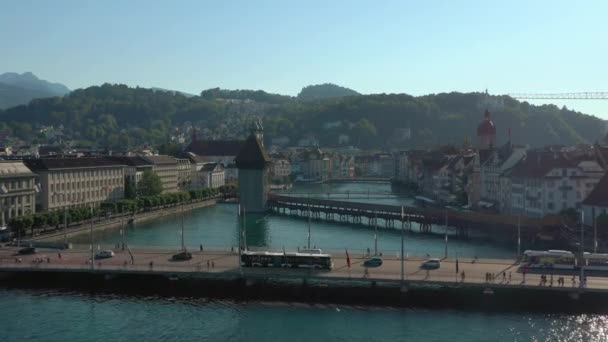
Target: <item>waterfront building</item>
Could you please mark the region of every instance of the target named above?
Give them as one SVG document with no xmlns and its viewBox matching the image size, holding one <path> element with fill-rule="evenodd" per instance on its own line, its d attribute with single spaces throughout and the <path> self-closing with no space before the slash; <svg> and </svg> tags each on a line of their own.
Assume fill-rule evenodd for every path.
<svg viewBox="0 0 608 342">
<path fill-rule="evenodd" d="M 540 151 L 529 151 L 526 156 L 511 170 L 511 211 L 515 214 L 520 214 L 531 217 L 541 218 L 549 214 L 557 214 L 561 211 L 569 208 L 582 209 L 581 204 L 586 195 L 589 178 L 575 160 L 569 159 L 564 152 Z"/>
<path fill-rule="evenodd" d="M 476 203 L 476 207 L 486 208 L 490 208 L 494 211 L 504 212 L 510 205 L 502 201 L 510 197 L 510 182 L 501 181 L 501 175 L 509 170 L 517 164 L 526 155 L 526 149 L 523 147 L 514 146 L 509 142 L 499 148 L 482 149 L 478 151 L 480 165 L 479 169 L 480 201 Z"/>
<path fill-rule="evenodd" d="M 588 225 L 592 225 L 596 224 L 597 217 L 601 215 L 608 215 L 608 173 L 606 173 L 600 181 L 586 198 L 583 202 L 584 218 L 584 222 Z"/>
<path fill-rule="evenodd" d="M 0 227 L 6 227 L 11 218 L 29 214 L 35 213 L 35 180 L 36 176 L 30 169 L 26 167 L 22 161 L 13 160 L 11 161 L 0 161 Z"/>
<path fill-rule="evenodd" d="M 143 174 L 147 170 L 152 171 L 153 167 L 153 164 L 144 158 L 140 156 L 110 156 L 105 158 L 116 162 L 124 165 L 125 187 L 126 185 L 126 181 L 130 183 L 135 191 L 139 182 Z"/>
<path fill-rule="evenodd" d="M 267 199 L 269 188 L 269 169 L 271 160 L 267 154 L 262 143 L 253 131 L 241 148 L 235 160 L 236 166 L 238 169 L 238 189 L 239 201 L 244 211 L 251 212 L 263 212 L 267 210 Z"/>
<path fill-rule="evenodd" d="M 153 165 L 152 171 L 160 177 L 163 187 L 163 193 L 169 193 L 178 191 L 178 164 L 175 158 L 167 155 L 156 155 L 150 156 L 143 157 Z"/>
<path fill-rule="evenodd" d="M 272 160 L 272 171 L 271 173 L 273 177 L 282 178 L 286 178 L 290 176 L 291 174 L 291 164 L 287 158 L 281 157 L 279 157 Z"/>
<path fill-rule="evenodd" d="M 311 181 L 320 181 L 324 182 L 330 179 L 331 165 L 331 159 L 324 154 L 319 148 L 314 148 L 303 153 L 302 169 L 302 173 L 304 180 Z"/>
<path fill-rule="evenodd" d="M 225 175 L 223 166 L 219 163 L 205 163 L 202 167 L 198 174 L 199 179 L 197 183 L 201 184 L 203 188 L 218 188 L 225 184 Z"/>
<path fill-rule="evenodd" d="M 177 163 L 178 185 L 179 190 L 186 190 L 191 188 L 192 178 L 192 169 L 190 164 L 190 160 L 187 158 L 175 158 Z"/>
<path fill-rule="evenodd" d="M 31 159 L 24 160 L 24 164 L 33 172 L 38 175 L 38 181 L 42 190 L 36 194 L 36 211 L 57 210 L 72 207 L 87 207 L 92 206 L 96 207 L 103 202 L 120 200 L 124 198 L 124 164 L 110 159 L 99 157 L 59 158 Z"/>
</svg>

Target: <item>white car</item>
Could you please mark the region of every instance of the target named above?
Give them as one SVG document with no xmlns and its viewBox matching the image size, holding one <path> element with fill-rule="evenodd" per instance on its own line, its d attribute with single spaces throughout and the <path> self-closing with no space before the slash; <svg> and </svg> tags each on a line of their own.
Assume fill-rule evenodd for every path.
<svg viewBox="0 0 608 342">
<path fill-rule="evenodd" d="M 110 258 L 114 256 L 114 252 L 110 250 L 101 250 L 103 251 L 98 251 L 95 256 L 96 259 L 103 259 Z"/>
</svg>

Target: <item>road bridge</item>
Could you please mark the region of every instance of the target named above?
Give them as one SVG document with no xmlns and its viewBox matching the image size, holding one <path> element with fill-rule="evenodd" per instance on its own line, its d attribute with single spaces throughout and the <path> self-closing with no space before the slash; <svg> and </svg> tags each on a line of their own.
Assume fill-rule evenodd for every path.
<svg viewBox="0 0 608 342">
<path fill-rule="evenodd" d="M 86 276 L 89 282 L 103 286 L 116 277 L 131 276 L 137 287 L 145 287 L 148 281 L 164 277 L 167 281 L 221 279 L 230 281 L 240 279 L 251 285 L 258 281 L 281 281 L 296 289 L 300 286 L 315 283 L 325 287 L 340 287 L 346 289 L 355 286 L 367 287 L 371 292 L 379 283 L 399 287 L 403 290 L 424 286 L 447 291 L 450 287 L 470 290 L 481 296 L 492 295 L 506 289 L 519 290 L 518 294 L 528 294 L 533 298 L 540 292 L 563 294 L 562 300 L 569 297 L 575 299 L 587 293 L 599 293 L 608 299 L 608 278 L 603 276 L 589 276 L 584 287 L 575 277 L 578 271 L 572 269 L 571 274 L 565 274 L 563 270 L 551 277 L 552 282 L 541 283 L 541 274 L 532 272 L 523 273 L 518 264 L 512 259 L 443 258 L 439 270 L 421 270 L 421 263 L 427 257 L 408 257 L 403 260 L 399 257 L 384 255 L 384 262 L 381 267 L 367 268 L 362 265 L 367 256 L 352 250 L 347 257 L 346 250 L 332 254 L 333 269 L 327 270 L 268 268 L 264 267 L 256 268 L 240 267 L 237 252 L 224 249 L 193 252 L 193 259 L 185 261 L 172 261 L 171 256 L 177 251 L 166 249 L 149 249 L 132 245 L 129 252 L 115 248 L 113 258 L 90 262 L 90 250 L 80 248 L 68 250 L 38 249 L 34 255 L 18 255 L 18 247 L 0 247 L 0 283 L 20 274 L 49 274 L 46 280 L 69 279 L 61 276 L 73 274 Z M 507 301 L 526 301 L 512 292 L 503 292 Z M 558 277 L 567 277 L 564 283 L 557 284 Z M 542 274 L 551 275 L 553 270 L 545 269 Z M 58 286 L 71 287 L 69 282 Z M 404 271 L 402 279 L 401 272 L 402 262 Z M 27 282 L 33 278 L 25 276 Z M 434 297 L 440 292 L 433 292 Z M 457 297 L 462 294 L 453 294 Z"/>
</svg>

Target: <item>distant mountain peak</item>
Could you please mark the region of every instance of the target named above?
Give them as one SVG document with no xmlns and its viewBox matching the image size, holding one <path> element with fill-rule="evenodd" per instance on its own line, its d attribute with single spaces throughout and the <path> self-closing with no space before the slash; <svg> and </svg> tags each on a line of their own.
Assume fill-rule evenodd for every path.
<svg viewBox="0 0 608 342">
<path fill-rule="evenodd" d="M 40 79 L 33 73 L 28 71 L 21 74 L 14 72 L 7 72 L 0 75 L 0 88 L 3 90 L 0 93 L 0 109 L 22 104 L 26 104 L 31 100 L 35 98 L 41 98 L 67 95 L 70 91 L 65 85 L 58 83 L 53 83 Z"/>
</svg>

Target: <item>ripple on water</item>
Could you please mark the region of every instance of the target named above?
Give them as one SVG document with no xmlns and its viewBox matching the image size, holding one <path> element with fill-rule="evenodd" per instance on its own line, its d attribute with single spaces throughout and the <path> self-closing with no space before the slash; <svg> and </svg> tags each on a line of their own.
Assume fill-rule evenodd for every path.
<svg viewBox="0 0 608 342">
<path fill-rule="evenodd" d="M 240 341 L 288 340 L 293 341 L 327 340 L 338 341 L 497 341 L 606 341 L 608 317 L 601 315 L 545 315 L 510 313 L 491 313 L 451 310 L 440 310 L 294 303 L 211 301 L 198 298 L 167 298 L 150 296 L 96 295 L 76 292 L 0 289 L 0 320 L 2 327 L 2 341 L 102 341 L 174 341 L 185 340 Z"/>
</svg>

